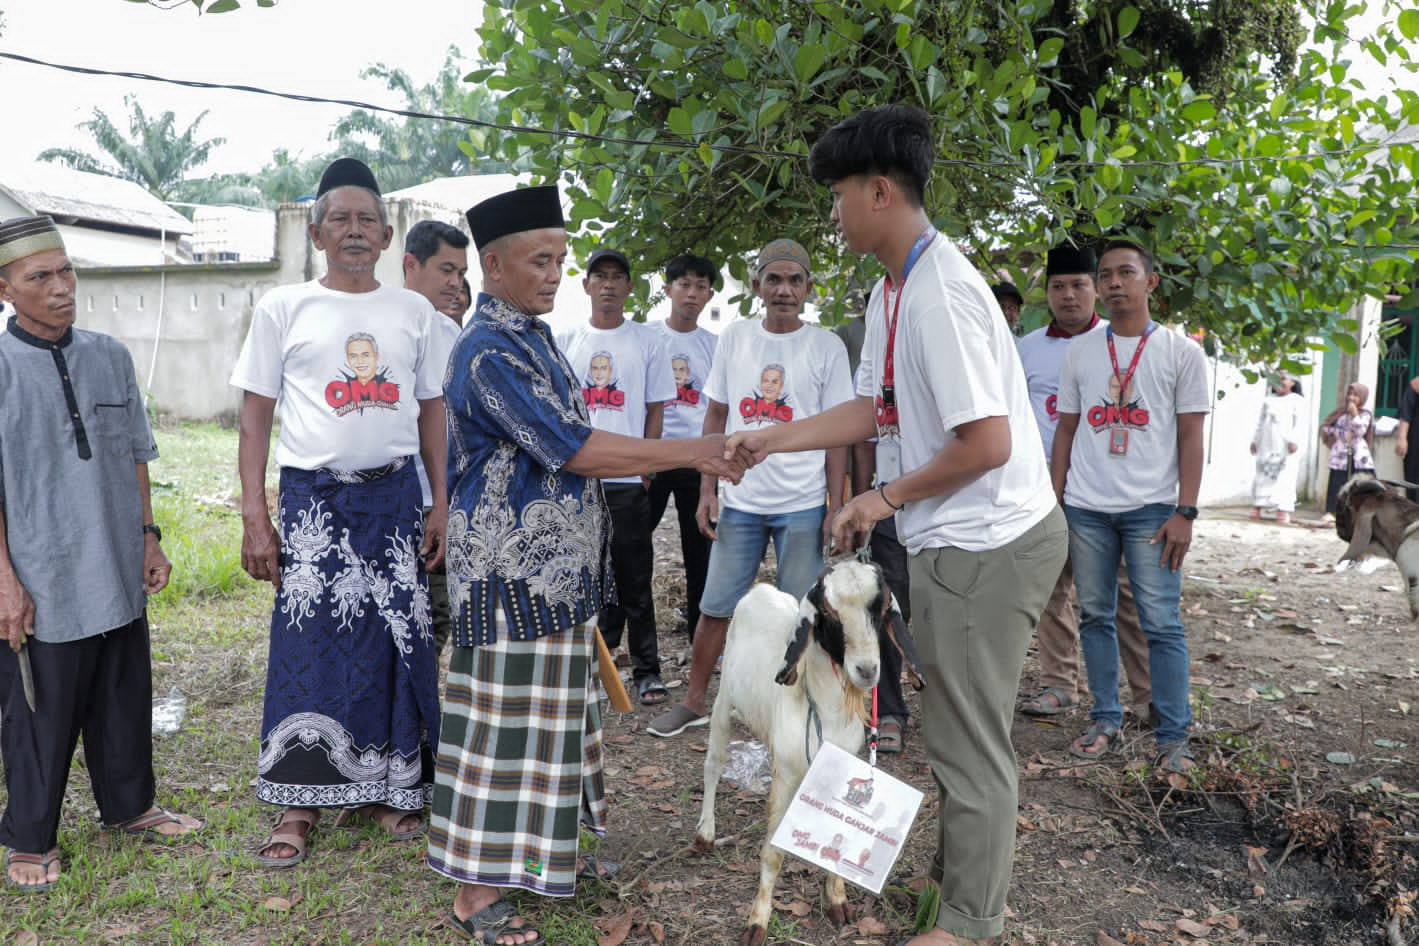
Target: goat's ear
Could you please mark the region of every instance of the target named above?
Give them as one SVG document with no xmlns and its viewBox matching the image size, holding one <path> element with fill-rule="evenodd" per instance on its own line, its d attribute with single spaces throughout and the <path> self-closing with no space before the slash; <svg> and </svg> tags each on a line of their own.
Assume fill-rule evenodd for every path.
<svg viewBox="0 0 1419 946">
<path fill-rule="evenodd" d="M 814 600 L 814 591 L 821 597 L 821 585 L 815 585 L 800 603 L 799 620 L 785 653 L 783 663 L 774 678 L 777 683 L 790 687 L 796 683 L 798 675 L 798 665 L 808 644 L 819 615 L 818 606 Z"/>
<path fill-rule="evenodd" d="M 919 691 L 924 688 L 925 683 L 922 673 L 922 666 L 914 645 L 914 640 L 908 628 L 896 601 L 895 596 L 891 596 L 889 611 L 886 622 L 886 629 L 891 642 L 897 649 L 907 670 L 909 681 L 914 690 Z"/>
<path fill-rule="evenodd" d="M 1366 503 L 1364 507 L 1356 511 L 1353 506 L 1347 507 L 1354 517 L 1349 544 L 1340 561 L 1358 560 L 1366 555 L 1372 540 L 1372 525 L 1377 511 L 1374 503 Z"/>
</svg>

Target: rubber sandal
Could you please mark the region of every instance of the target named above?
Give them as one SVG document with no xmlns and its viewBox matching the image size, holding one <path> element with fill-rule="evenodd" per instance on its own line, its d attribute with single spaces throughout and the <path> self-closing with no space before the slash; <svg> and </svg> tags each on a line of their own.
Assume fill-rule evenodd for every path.
<svg viewBox="0 0 1419 946">
<path fill-rule="evenodd" d="M 647 727 L 647 732 L 654 736 L 664 738 L 672 737 L 691 727 L 708 725 L 709 715 L 696 713 L 681 703 L 677 703 L 650 723 Z"/>
<path fill-rule="evenodd" d="M 890 754 L 898 754 L 903 751 L 905 734 L 904 727 L 901 721 L 893 717 L 886 717 L 881 720 L 879 727 L 877 748 L 879 753 Z"/>
<path fill-rule="evenodd" d="M 1021 706 L 1021 712 L 1027 716 L 1044 717 L 1053 716 L 1069 711 L 1079 704 L 1077 696 L 1059 687 L 1047 687 L 1042 689 L 1033 697 L 1025 701 Z"/>
<path fill-rule="evenodd" d="M 637 681 L 638 698 L 642 705 L 658 705 L 667 701 L 669 697 L 668 689 L 664 685 L 662 681 L 657 675 L 651 674 Z"/>
<path fill-rule="evenodd" d="M 1157 759 L 1156 766 L 1161 772 L 1177 774 L 1188 776 L 1197 766 L 1194 756 L 1187 743 L 1184 742 L 1161 748 L 1161 753 Z"/>
<path fill-rule="evenodd" d="M 280 815 L 266 841 L 257 852 L 257 860 L 265 867 L 276 869 L 287 869 L 302 863 L 307 857 L 307 843 L 310 833 L 319 822 L 320 816 L 319 812 L 306 809 L 287 808 Z M 279 857 L 260 853 L 278 844 L 284 844 L 295 849 L 295 853 L 284 857 Z M 305 832 L 299 832 L 293 829 L 281 830 L 297 824 L 307 825 Z"/>
<path fill-rule="evenodd" d="M 593 854 L 583 854 L 578 856 L 578 865 L 576 876 L 579 880 L 608 882 L 616 876 L 620 868 L 619 862 L 599 858 Z"/>
<path fill-rule="evenodd" d="M 1119 726 L 1103 720 L 1094 720 L 1069 746 L 1070 754 L 1080 759 L 1093 760 L 1103 757 L 1115 747 L 1120 737 Z M 1107 740 L 1101 749 L 1091 749 L 1101 736 Z"/>
<path fill-rule="evenodd" d="M 155 806 L 152 810 L 128 821 L 115 825 L 107 826 L 106 830 L 140 838 L 147 841 L 168 841 L 198 832 L 205 826 L 200 820 L 184 815 L 176 815 L 159 806 Z M 159 825 L 176 824 L 183 830 L 164 832 L 158 830 Z"/>
<path fill-rule="evenodd" d="M 420 812 L 400 810 L 381 804 L 375 804 L 344 809 L 336 816 L 335 827 L 358 827 L 362 821 L 372 823 L 384 829 L 394 841 L 406 841 L 422 836 L 428 825 Z M 413 828 L 400 831 L 397 826 L 411 815 L 418 815 L 418 824 Z"/>
<path fill-rule="evenodd" d="M 47 878 L 50 865 L 58 861 L 57 848 L 50 852 L 40 853 L 23 852 L 7 849 L 4 862 L 6 883 L 12 889 L 30 893 L 46 891 L 56 886 L 57 881 L 47 881 L 37 884 L 25 884 L 17 882 L 10 877 L 9 870 L 12 863 L 41 867 Z"/>
<path fill-rule="evenodd" d="M 544 946 L 546 939 L 535 926 L 525 922 L 519 926 L 511 926 L 511 921 L 518 918 L 515 907 L 501 898 L 466 919 L 460 919 L 454 911 L 450 911 L 447 921 L 453 928 L 469 939 L 484 946 L 495 946 L 498 936 L 506 934 L 535 934 L 535 939 L 526 941 L 520 946 Z"/>
</svg>

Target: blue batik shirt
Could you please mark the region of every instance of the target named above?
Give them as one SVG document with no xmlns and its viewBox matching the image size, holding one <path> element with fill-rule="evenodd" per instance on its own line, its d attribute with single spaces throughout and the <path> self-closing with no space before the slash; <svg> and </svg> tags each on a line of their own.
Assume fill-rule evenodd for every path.
<svg viewBox="0 0 1419 946">
<path fill-rule="evenodd" d="M 449 519 L 447 537 L 447 576 L 455 646 L 474 646 L 496 642 L 495 613 L 501 607 L 514 640 L 530 640 L 587 621 L 614 598 L 609 560 L 609 526 L 600 481 L 565 471 L 564 466 L 594 432 L 578 384 L 544 322 L 482 292 L 450 358 L 444 385 L 449 437 Z"/>
</svg>

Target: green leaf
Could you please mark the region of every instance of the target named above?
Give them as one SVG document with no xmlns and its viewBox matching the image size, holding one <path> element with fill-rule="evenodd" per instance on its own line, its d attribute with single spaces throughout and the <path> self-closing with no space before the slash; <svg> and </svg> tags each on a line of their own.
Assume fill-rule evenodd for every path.
<svg viewBox="0 0 1419 946">
<path fill-rule="evenodd" d="M 1065 41 L 1062 37 L 1052 36 L 1039 45 L 1037 56 L 1039 66 L 1045 68 L 1051 67 L 1057 64 L 1059 54 L 1063 50 Z"/>
<path fill-rule="evenodd" d="M 725 75 L 729 78 L 738 81 L 742 81 L 748 79 L 748 70 L 744 62 L 737 58 L 728 58 L 723 63 L 722 69 Z"/>
<path fill-rule="evenodd" d="M 221 13 L 234 11 L 240 8 L 240 4 L 239 0 L 216 0 L 208 5 L 200 12 L 207 13 Z"/>
<path fill-rule="evenodd" d="M 1353 335 L 1341 332 L 1334 332 L 1329 336 L 1333 344 L 1348 354 L 1357 354 L 1359 350 L 1359 345 Z"/>
<path fill-rule="evenodd" d="M 1210 100 L 1196 99 L 1183 107 L 1181 114 L 1183 119 L 1192 124 L 1198 124 L 1216 117 L 1216 107 Z"/>
<path fill-rule="evenodd" d="M 1410 8 L 1399 13 L 1396 23 L 1400 31 L 1408 40 L 1413 41 L 1419 40 L 1419 9 Z"/>
<path fill-rule="evenodd" d="M 815 76 L 826 60 L 827 52 L 822 44 L 805 44 L 800 47 L 794 58 L 794 71 L 800 82 L 806 82 Z"/>
<path fill-rule="evenodd" d="M 1118 16 L 1117 27 L 1117 39 L 1121 40 L 1131 35 L 1135 30 L 1140 20 L 1140 11 L 1135 7 L 1129 6 L 1121 10 Z"/>
<path fill-rule="evenodd" d="M 691 116 L 684 108 L 677 106 L 670 109 L 667 118 L 667 127 L 675 134 L 686 137 L 692 135 L 692 127 Z"/>
</svg>

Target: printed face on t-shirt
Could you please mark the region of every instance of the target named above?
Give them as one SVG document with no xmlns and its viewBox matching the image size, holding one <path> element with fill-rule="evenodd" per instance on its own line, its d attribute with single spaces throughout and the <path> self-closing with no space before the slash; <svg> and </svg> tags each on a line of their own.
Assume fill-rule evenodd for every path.
<svg viewBox="0 0 1419 946">
<path fill-rule="evenodd" d="M 671 363 L 676 386 L 676 398 L 670 403 L 694 407 L 699 404 L 701 396 L 698 379 L 694 377 L 691 371 L 689 356 L 684 354 L 678 354 L 671 357 Z"/>
<path fill-rule="evenodd" d="M 758 390 L 742 399 L 739 405 L 740 417 L 749 424 L 787 423 L 794 419 L 793 408 L 789 405 L 785 390 L 786 371 L 783 365 L 771 364 L 764 367 L 761 372 Z"/>
<path fill-rule="evenodd" d="M 613 358 L 609 352 L 602 351 L 594 354 L 589 363 L 588 374 L 582 389 L 584 402 L 589 410 L 624 410 L 625 400 L 625 393 L 617 389 Z"/>
<path fill-rule="evenodd" d="M 368 408 L 398 409 L 400 397 L 400 385 L 388 379 L 387 372 L 381 370 L 378 344 L 370 333 L 358 332 L 348 336 L 345 345 L 345 369 L 339 378 L 328 383 L 325 392 L 325 399 L 336 415 L 342 417 L 353 412 L 362 412 Z"/>
<path fill-rule="evenodd" d="M 683 356 L 676 356 L 672 358 L 672 368 L 677 387 L 683 387 L 689 384 L 691 379 L 689 362 L 687 358 Z"/>
<path fill-rule="evenodd" d="M 356 379 L 362 382 L 367 382 L 373 378 L 378 366 L 378 354 L 372 341 L 364 338 L 354 338 L 347 342 L 346 351 L 348 364 Z"/>
<path fill-rule="evenodd" d="M 1110 374 L 1107 386 L 1107 394 L 1102 403 L 1089 408 L 1086 417 L 1091 428 L 1097 433 L 1112 428 L 1146 429 L 1149 425 L 1150 413 L 1143 403 L 1135 382 L 1131 378 L 1121 398 L 1119 378 L 1109 368 Z"/>
<path fill-rule="evenodd" d="M 760 389 L 764 399 L 771 402 L 777 402 L 783 392 L 784 372 L 780 366 L 767 366 L 761 374 Z"/>
</svg>

